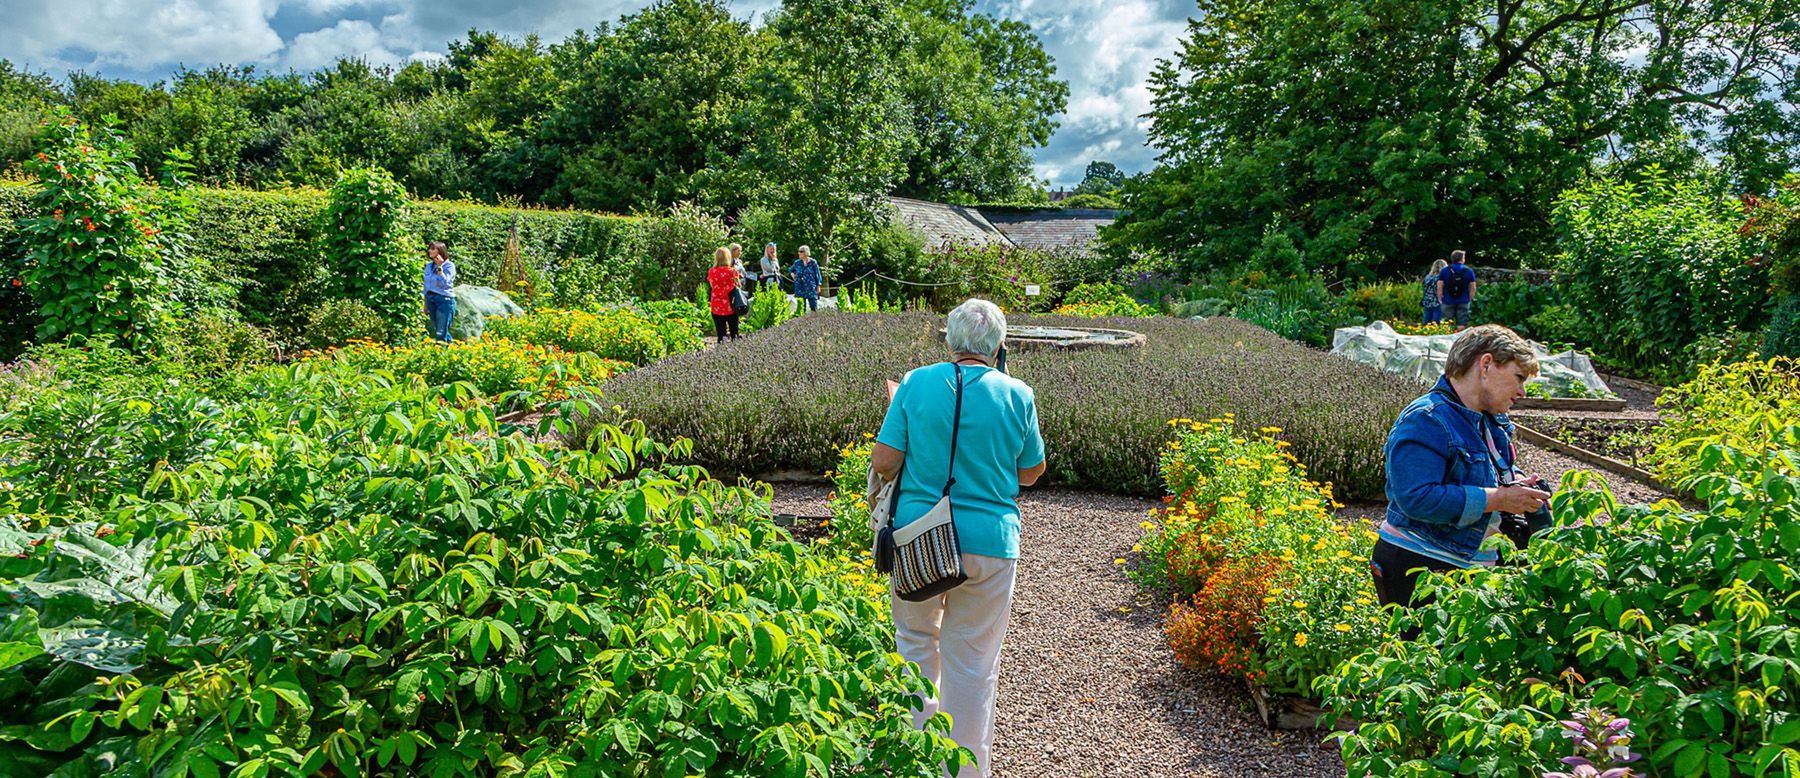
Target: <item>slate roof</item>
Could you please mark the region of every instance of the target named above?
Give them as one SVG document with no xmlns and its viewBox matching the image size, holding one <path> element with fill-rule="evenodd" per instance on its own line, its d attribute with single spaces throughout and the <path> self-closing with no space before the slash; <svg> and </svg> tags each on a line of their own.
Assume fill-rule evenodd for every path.
<svg viewBox="0 0 1800 778">
<path fill-rule="evenodd" d="M 1075 210 L 1047 209 L 1031 211 L 1008 211 L 988 210 L 982 212 L 991 223 L 1015 245 L 1026 248 L 1041 249 L 1066 248 L 1086 248 L 1095 240 L 1099 227 L 1110 224 L 1114 221 L 1117 212 L 1110 210 Z"/>
<path fill-rule="evenodd" d="M 948 243 L 961 243 L 967 245 L 1005 244 L 1009 241 L 981 212 L 973 208 L 889 196 L 888 202 L 895 208 L 902 223 L 924 234 L 929 249 L 937 249 Z"/>
<path fill-rule="evenodd" d="M 1099 227 L 1113 222 L 1117 212 L 1109 210 L 1018 209 L 979 208 L 943 204 L 898 197 L 888 197 L 888 203 L 895 208 L 901 222 L 925 235 L 928 248 L 937 249 L 948 243 L 971 245 L 999 244 L 1042 249 L 1071 247 L 1084 249 L 1094 241 Z"/>
</svg>

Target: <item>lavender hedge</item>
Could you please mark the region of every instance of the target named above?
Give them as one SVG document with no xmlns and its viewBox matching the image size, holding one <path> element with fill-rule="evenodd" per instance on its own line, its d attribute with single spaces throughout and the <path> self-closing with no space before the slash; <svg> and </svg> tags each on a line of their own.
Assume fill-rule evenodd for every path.
<svg viewBox="0 0 1800 778">
<path fill-rule="evenodd" d="M 1051 482 L 1126 493 L 1160 494 L 1156 455 L 1169 437 L 1170 418 L 1208 418 L 1234 412 L 1242 429 L 1277 426 L 1316 478 L 1336 483 L 1340 497 L 1378 498 L 1382 491 L 1382 447 L 1390 422 L 1419 389 L 1406 380 L 1283 339 L 1261 328 L 1234 319 L 1097 319 L 1043 316 L 1018 318 L 1013 324 L 1122 328 L 1146 333 L 1149 341 L 1141 348 L 1122 351 L 1017 351 L 1009 357 L 1011 373 L 1035 387 L 1042 430 L 1049 450 Z M 944 358 L 939 314 L 849 314 L 822 311 L 704 352 L 682 353 L 608 382 L 606 402 L 647 423 L 654 438 L 694 438 L 696 462 L 720 475 L 763 474 L 785 470 L 823 472 L 836 464 L 837 447 L 878 429 L 886 403 L 884 380 Z"/>
</svg>

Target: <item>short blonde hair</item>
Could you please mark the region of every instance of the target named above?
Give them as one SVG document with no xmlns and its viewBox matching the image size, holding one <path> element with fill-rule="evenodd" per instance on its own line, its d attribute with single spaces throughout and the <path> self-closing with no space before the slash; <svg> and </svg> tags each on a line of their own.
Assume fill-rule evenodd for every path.
<svg viewBox="0 0 1800 778">
<path fill-rule="evenodd" d="M 733 242 L 727 247 L 731 252 L 736 253 L 741 253 L 743 247 L 738 243 Z"/>
<path fill-rule="evenodd" d="M 1454 379 L 1466 375 L 1478 362 L 1482 355 L 1491 354 L 1496 365 L 1518 364 L 1528 378 L 1540 372 L 1536 356 L 1528 341 L 1507 327 L 1495 324 L 1484 324 L 1467 329 L 1456 338 L 1446 360 L 1445 375 Z"/>
<path fill-rule="evenodd" d="M 729 266 L 731 257 L 728 248 L 724 247 L 718 247 L 715 251 L 713 261 L 713 267 L 724 267 Z"/>
</svg>

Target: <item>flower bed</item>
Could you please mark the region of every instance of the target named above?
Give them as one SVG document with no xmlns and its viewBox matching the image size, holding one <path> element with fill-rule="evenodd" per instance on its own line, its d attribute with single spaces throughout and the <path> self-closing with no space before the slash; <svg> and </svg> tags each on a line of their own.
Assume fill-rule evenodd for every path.
<svg viewBox="0 0 1800 778">
<path fill-rule="evenodd" d="M 1577 734 L 1578 757 L 1606 770 L 1591 744 L 1604 741 L 1641 755 L 1633 775 L 1788 775 L 1800 770 L 1800 660 L 1800 581 L 1792 572 L 1800 563 L 1800 471 L 1800 430 L 1791 400 L 1794 384 L 1779 363 L 1754 363 L 1706 368 L 1694 382 L 1671 392 L 1669 423 L 1660 429 L 1654 457 L 1706 506 L 1696 511 L 1672 501 L 1623 507 L 1592 473 L 1569 472 L 1554 499 L 1555 527 L 1533 539 L 1525 565 L 1424 577 L 1421 588 L 1436 595 L 1432 604 L 1396 614 L 1393 630 L 1418 629 L 1414 641 L 1390 640 L 1346 662 L 1316 685 L 1330 709 L 1361 722 L 1341 742 L 1350 776 L 1537 775 L 1568 755 L 1567 733 Z"/>
<path fill-rule="evenodd" d="M 386 371 L 399 375 L 418 376 L 427 386 L 467 381 L 486 395 L 522 390 L 545 402 L 566 399 L 569 388 L 595 386 L 633 368 L 631 363 L 597 357 L 591 354 L 566 352 L 553 346 L 534 345 L 491 336 L 477 341 L 461 341 L 449 344 L 425 342 L 399 347 L 364 341 L 310 356 L 308 360 L 337 362 L 353 373 Z"/>
<path fill-rule="evenodd" d="M 37 397 L 28 414 L 0 413 L 0 762 L 9 774 L 105 774 L 125 755 L 142 774 L 199 775 L 936 775 L 959 754 L 940 717 L 924 734 L 912 729 L 909 705 L 924 686 L 893 657 L 886 601 L 844 557 L 797 546 L 769 522 L 767 497 L 677 464 L 688 444 L 658 444 L 637 425 L 600 428 L 594 450 L 568 451 L 518 435 L 498 435 L 492 400 L 461 384 L 432 388 L 360 374 L 341 355 L 245 376 L 241 398 L 223 403 L 162 382 Z M 46 422 L 58 424 L 59 436 L 36 435 Z"/>
<path fill-rule="evenodd" d="M 641 366 L 673 354 L 698 350 L 703 346 L 688 317 L 645 314 L 631 308 L 619 307 L 594 312 L 562 309 L 542 309 L 515 316 L 491 318 L 486 326 L 488 335 L 543 346 L 553 346 L 568 352 L 584 352 Z"/>
<path fill-rule="evenodd" d="M 1340 493 L 1360 498 L 1382 494 L 1382 449 L 1390 422 L 1419 389 L 1404 379 L 1294 344 L 1259 328 L 1233 320 L 1099 319 L 1019 316 L 1009 323 L 1022 325 L 1120 327 L 1146 334 L 1145 345 L 1131 350 L 1021 351 L 1009 356 L 1010 370 L 1036 390 L 1040 426 L 1050 452 L 1047 482 L 1142 494 L 1162 492 L 1157 465 L 1170 417 L 1210 417 L 1231 410 L 1250 425 L 1279 425 L 1317 477 L 1334 482 Z M 822 310 L 726 348 L 678 356 L 611 381 L 607 397 L 663 438 L 686 437 L 696 440 L 696 462 L 720 474 L 756 474 L 792 470 L 820 473 L 836 465 L 840 446 L 879 426 L 886 406 L 885 380 L 896 380 L 909 369 L 945 359 L 940 317 L 928 314 L 841 314 Z"/>
<path fill-rule="evenodd" d="M 1203 421 L 1173 420 L 1180 436 L 1167 444 L 1160 465 L 1170 493 L 1169 506 L 1146 523 L 1137 564 L 1128 572 L 1144 589 L 1169 594 L 1173 601 L 1165 629 L 1172 649 L 1185 664 L 1243 677 L 1280 691 L 1303 692 L 1341 660 L 1373 644 L 1385 631 L 1365 564 L 1374 536 L 1367 526 L 1350 526 L 1336 519 L 1331 487 L 1312 482 L 1275 427 L 1264 427 L 1257 434 L 1240 433 L 1231 414 Z"/>
</svg>

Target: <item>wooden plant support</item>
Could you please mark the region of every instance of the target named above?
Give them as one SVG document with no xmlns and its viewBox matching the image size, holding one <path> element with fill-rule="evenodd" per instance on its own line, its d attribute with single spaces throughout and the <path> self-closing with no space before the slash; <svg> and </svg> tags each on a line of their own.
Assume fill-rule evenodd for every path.
<svg viewBox="0 0 1800 778">
<path fill-rule="evenodd" d="M 1628 401 L 1618 398 L 1549 398 L 1527 397 L 1519 400 L 1512 406 L 1516 409 L 1578 411 L 1595 411 L 1614 412 L 1624 410 Z"/>
<path fill-rule="evenodd" d="M 1649 472 L 1628 464 L 1562 441 L 1520 423 L 1515 418 L 1514 425 L 1518 437 L 1528 442 L 1611 472 L 1641 481 L 1673 494 L 1678 492 L 1662 482 Z"/>
</svg>

